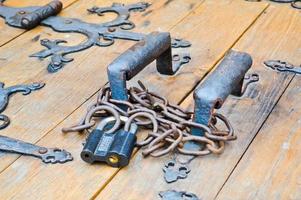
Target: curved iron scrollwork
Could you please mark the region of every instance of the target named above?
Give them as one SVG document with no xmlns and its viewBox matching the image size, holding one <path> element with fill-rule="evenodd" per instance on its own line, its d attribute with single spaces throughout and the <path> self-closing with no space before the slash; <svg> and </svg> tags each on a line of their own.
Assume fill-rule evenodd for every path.
<svg viewBox="0 0 301 200">
<path fill-rule="evenodd" d="M 2 113 L 6 108 L 8 104 L 10 95 L 14 94 L 12 93 L 22 92 L 23 95 L 27 95 L 31 93 L 31 91 L 38 90 L 42 88 L 46 84 L 42 83 L 35 83 L 27 85 L 17 85 L 5 88 L 4 87 L 5 84 L 2 82 L 0 82 L 0 113 Z M 8 117 L 6 115 L 0 114 L 0 121 L 2 121 L 2 124 L 0 124 L 0 130 L 3 129 L 9 125 L 10 121 Z"/>
<path fill-rule="evenodd" d="M 289 72 L 297 74 L 301 74 L 301 64 L 299 67 L 295 66 L 292 64 L 288 62 L 279 60 L 268 60 L 263 62 L 266 67 L 268 67 L 273 70 L 281 72 Z"/>
<path fill-rule="evenodd" d="M 40 21 L 41 25 L 47 26 L 58 32 L 73 32 L 85 35 L 87 39 L 79 44 L 72 46 L 62 45 L 68 41 L 62 40 L 55 40 L 43 39 L 40 41 L 42 46 L 47 48 L 29 56 L 43 59 L 51 56 L 51 60 L 48 66 L 48 72 L 55 72 L 62 68 L 67 63 L 74 60 L 66 55 L 87 49 L 93 46 L 107 47 L 113 44 L 115 39 L 120 39 L 138 41 L 143 40 L 146 36 L 146 34 L 128 31 L 135 27 L 135 24 L 129 20 L 131 12 L 144 12 L 150 5 L 149 3 L 141 2 L 127 5 L 117 3 L 113 3 L 111 7 L 93 7 L 87 10 L 90 13 L 102 16 L 106 13 L 114 13 L 118 16 L 113 20 L 108 22 L 98 24 L 94 23 L 88 23 L 79 19 L 56 16 L 50 16 Z M 31 13 L 40 8 L 38 7 L 13 8 L 0 5 L 0 14 L 6 21 L 6 23 L 12 26 L 23 28 L 20 22 L 24 13 Z M 177 48 L 185 48 L 191 46 L 189 42 L 182 39 L 172 39 L 172 47 Z M 185 59 L 178 62 L 180 66 L 190 60 L 190 56 L 180 56 L 180 59 Z M 13 19 L 18 19 L 17 21 Z"/>
<path fill-rule="evenodd" d="M 278 3 L 290 3 L 292 7 L 297 9 L 301 9 L 301 0 L 270 0 L 270 1 Z M 262 0 L 244 0 L 246 1 L 255 2 L 259 2 Z"/>
</svg>

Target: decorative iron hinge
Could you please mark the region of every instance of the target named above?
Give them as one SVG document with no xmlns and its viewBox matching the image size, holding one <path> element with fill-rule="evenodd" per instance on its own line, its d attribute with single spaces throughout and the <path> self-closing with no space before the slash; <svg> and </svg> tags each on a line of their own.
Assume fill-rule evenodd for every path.
<svg viewBox="0 0 301 200">
<path fill-rule="evenodd" d="M 53 164 L 58 163 L 63 163 L 74 160 L 70 153 L 64 150 L 56 148 L 49 148 L 38 146 L 34 144 L 29 143 L 15 139 L 0 135 L 0 152 L 7 152 L 14 153 L 36 157 L 40 159 L 45 163 L 49 163 Z"/>
<path fill-rule="evenodd" d="M 66 57 L 66 55 L 87 49 L 93 46 L 107 47 L 113 44 L 115 39 L 120 39 L 138 41 L 145 39 L 147 34 L 131 32 L 129 31 L 135 27 L 135 24 L 129 20 L 130 12 L 145 11 L 151 4 L 142 2 L 139 3 L 126 5 L 117 3 L 113 3 L 111 7 L 93 7 L 87 12 L 101 16 L 102 16 L 106 13 L 112 12 L 118 15 L 113 21 L 97 24 L 85 22 L 79 19 L 55 16 L 62 8 L 62 3 L 58 1 L 53 1 L 45 6 L 35 7 L 12 8 L 0 4 L 0 16 L 5 18 L 7 24 L 16 27 L 25 29 L 32 28 L 38 25 L 38 24 L 50 27 L 55 31 L 62 32 L 71 32 L 83 34 L 87 37 L 87 40 L 77 45 L 71 46 L 65 46 L 61 44 L 68 42 L 60 39 L 57 40 L 41 39 L 41 45 L 47 48 L 31 55 L 30 56 L 44 59 L 50 56 L 51 60 L 47 70 L 50 72 L 55 72 L 62 68 L 67 63 L 73 61 L 74 58 Z M 182 39 L 172 39 L 172 48 L 185 48 L 191 46 L 189 42 Z M 184 61 L 180 60 L 179 62 L 181 65 L 188 62 L 187 57 L 180 56 L 179 59 L 185 59 Z"/>
<path fill-rule="evenodd" d="M 5 84 L 2 82 L 0 82 L 0 113 L 2 113 L 6 108 L 8 104 L 10 95 L 17 92 L 21 92 L 24 94 L 22 95 L 27 95 L 31 93 L 31 91 L 37 90 L 42 88 L 46 84 L 42 83 L 35 83 L 27 85 L 17 85 L 5 88 L 4 87 Z M 6 115 L 0 114 L 0 121 L 1 121 L 4 123 L 0 124 L 0 130 L 3 129 L 9 125 L 10 121 L 8 117 Z"/>
<path fill-rule="evenodd" d="M 179 163 L 178 164 L 175 160 L 171 160 L 167 162 L 163 168 L 164 176 L 166 182 L 169 183 L 175 182 L 179 179 L 183 179 L 187 178 L 187 176 L 190 171 L 189 167 L 186 165 Z"/>
<path fill-rule="evenodd" d="M 184 191 L 168 190 L 166 191 L 160 192 L 159 195 L 160 196 L 162 200 L 200 200 L 195 194 Z"/>
<path fill-rule="evenodd" d="M 301 66 L 298 67 L 291 64 L 287 62 L 279 60 L 267 60 L 269 61 L 265 61 L 264 64 L 267 67 L 272 68 L 270 69 L 275 70 L 281 72 L 291 72 L 297 74 L 301 74 Z"/>
</svg>

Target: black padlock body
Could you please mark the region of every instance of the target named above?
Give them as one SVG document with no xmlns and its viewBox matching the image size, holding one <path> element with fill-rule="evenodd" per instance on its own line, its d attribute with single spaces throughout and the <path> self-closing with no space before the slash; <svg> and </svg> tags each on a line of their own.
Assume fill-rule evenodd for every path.
<svg viewBox="0 0 301 200">
<path fill-rule="evenodd" d="M 113 167 L 122 167 L 127 166 L 129 162 L 134 148 L 137 140 L 136 133 L 132 133 L 121 129 L 115 133 L 115 139 L 108 154 L 108 158 L 112 156 L 118 157 L 119 161 L 120 162 L 114 163 L 110 163 L 108 160 L 108 164 Z"/>
<path fill-rule="evenodd" d="M 96 129 L 92 131 L 87 139 L 86 143 L 82 152 L 81 153 L 81 157 L 84 161 L 89 163 L 98 162 L 107 162 L 108 158 L 108 154 L 115 139 L 116 135 L 117 134 L 108 134 L 103 131 Z"/>
<path fill-rule="evenodd" d="M 95 150 L 94 155 L 95 161 L 101 162 L 105 162 L 109 164 L 108 162 L 107 162 L 110 150 L 113 143 L 116 137 L 116 134 L 110 134 L 104 133 L 101 138 L 96 149 Z"/>
<path fill-rule="evenodd" d="M 81 153 L 81 157 L 84 161 L 89 163 L 93 163 L 95 160 L 94 151 L 95 153 L 96 148 L 98 145 L 100 140 L 104 133 L 103 131 L 96 129 L 94 129 L 89 135 L 87 139 L 83 149 Z"/>
</svg>

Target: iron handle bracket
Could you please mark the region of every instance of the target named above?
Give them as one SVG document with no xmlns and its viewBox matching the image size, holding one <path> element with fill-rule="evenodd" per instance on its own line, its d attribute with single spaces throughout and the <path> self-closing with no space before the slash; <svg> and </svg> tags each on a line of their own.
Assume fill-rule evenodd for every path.
<svg viewBox="0 0 301 200">
<path fill-rule="evenodd" d="M 181 65 L 176 63 L 179 61 L 182 62 L 177 55 L 174 56 L 178 58 L 173 63 L 173 59 L 171 47 L 171 38 L 169 33 L 165 32 L 153 32 L 145 37 L 144 39 L 138 42 L 118 57 L 108 66 L 107 71 L 113 98 L 119 100 L 128 100 L 128 96 L 127 92 L 126 81 L 131 79 L 141 71 L 149 64 L 155 60 L 156 60 L 156 64 L 157 70 L 160 74 L 167 75 L 171 75 L 175 74 Z"/>
<path fill-rule="evenodd" d="M 212 114 L 214 109 L 218 109 L 221 108 L 227 97 L 231 94 L 237 96 L 241 96 L 243 83 L 246 72 L 249 70 L 252 64 L 252 59 L 250 55 L 246 53 L 242 52 L 233 51 L 231 50 L 224 58 L 218 66 L 201 82 L 200 86 L 195 89 L 194 94 L 194 100 L 195 104 L 194 111 L 194 121 L 201 124 L 208 125 L 211 119 Z M 190 131 L 194 135 L 203 135 L 202 130 L 194 128 Z"/>
</svg>

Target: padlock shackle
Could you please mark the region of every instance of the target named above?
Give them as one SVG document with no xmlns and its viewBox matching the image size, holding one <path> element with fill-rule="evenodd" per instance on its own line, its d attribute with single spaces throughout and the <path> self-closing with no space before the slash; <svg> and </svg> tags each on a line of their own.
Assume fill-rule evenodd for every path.
<svg viewBox="0 0 301 200">
<path fill-rule="evenodd" d="M 108 77 L 110 84 L 113 99 L 120 100 L 128 100 L 128 96 L 126 84 L 126 81 L 131 79 L 141 71 L 149 64 L 155 60 L 157 61 L 156 65 L 159 73 L 166 75 L 172 75 L 178 70 L 173 68 L 172 62 L 171 43 L 171 38 L 169 33 L 165 32 L 153 32 L 145 37 L 144 39 L 138 42 L 118 57 L 109 65 L 107 69 Z"/>
<path fill-rule="evenodd" d="M 112 116 L 113 117 L 107 117 L 101 120 L 99 124 L 97 125 L 96 129 L 102 131 L 103 131 L 105 127 L 109 124 L 114 122 L 114 123 L 116 122 L 116 118 Z M 138 128 L 138 126 L 133 122 L 132 122 L 129 127 L 129 132 L 135 132 Z M 120 116 L 121 125 L 122 124 L 126 124 L 129 119 L 129 118 L 124 116 Z"/>
<path fill-rule="evenodd" d="M 252 64 L 252 59 L 250 55 L 243 52 L 239 52 L 231 50 L 225 56 L 221 62 L 200 84 L 194 91 L 194 100 L 195 104 L 194 111 L 194 117 L 193 121 L 207 126 L 210 122 L 214 109 L 218 109 L 222 106 L 226 99 L 230 94 L 237 96 L 241 96 L 242 87 L 244 79 L 246 73 L 250 68 Z M 202 130 L 194 128 L 192 128 L 191 133 L 194 135 L 202 135 L 204 134 Z"/>
</svg>

